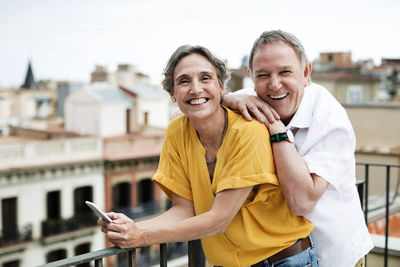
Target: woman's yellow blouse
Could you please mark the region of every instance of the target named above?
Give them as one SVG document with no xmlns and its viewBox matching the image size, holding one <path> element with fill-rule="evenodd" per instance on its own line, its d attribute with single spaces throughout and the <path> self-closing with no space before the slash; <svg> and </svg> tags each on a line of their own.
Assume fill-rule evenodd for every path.
<svg viewBox="0 0 400 267">
<path fill-rule="evenodd" d="M 182 197 L 192 201 L 197 215 L 210 211 L 216 194 L 224 190 L 259 185 L 258 190 L 251 193 L 242 207 L 229 225 L 224 233 L 208 237 L 202 239 L 203 248 L 208 262 L 213 265 L 230 266 L 248 266 L 258 262 L 290 246 L 300 238 L 306 237 L 313 230 L 313 225 L 302 217 L 295 216 L 291 211 L 282 193 L 276 174 L 268 132 L 263 125 L 254 120 L 250 122 L 246 121 L 239 115 L 228 109 L 228 125 L 226 134 L 222 144 L 217 154 L 217 159 L 212 184 L 208 171 L 205 158 L 205 150 L 199 140 L 195 130 L 186 116 L 181 116 L 173 120 L 167 128 L 159 165 L 158 169 L 153 179 L 171 199 L 172 192 Z"/>
</svg>

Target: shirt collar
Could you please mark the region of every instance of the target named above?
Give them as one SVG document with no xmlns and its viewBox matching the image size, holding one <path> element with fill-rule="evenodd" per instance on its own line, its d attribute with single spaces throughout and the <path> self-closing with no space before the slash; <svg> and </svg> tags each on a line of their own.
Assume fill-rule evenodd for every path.
<svg viewBox="0 0 400 267">
<path fill-rule="evenodd" d="M 310 125 L 312 120 L 313 104 L 312 84 L 311 84 L 304 88 L 304 94 L 300 104 L 297 110 L 292 119 L 287 126 L 287 129 L 298 128 L 308 128 Z"/>
</svg>

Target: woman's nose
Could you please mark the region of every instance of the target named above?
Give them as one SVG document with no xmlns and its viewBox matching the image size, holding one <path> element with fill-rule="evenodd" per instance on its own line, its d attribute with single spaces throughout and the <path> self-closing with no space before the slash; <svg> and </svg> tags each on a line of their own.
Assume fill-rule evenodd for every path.
<svg viewBox="0 0 400 267">
<path fill-rule="evenodd" d="M 191 93 L 197 93 L 201 91 L 202 90 L 201 83 L 198 81 L 193 81 L 190 88 Z"/>
</svg>

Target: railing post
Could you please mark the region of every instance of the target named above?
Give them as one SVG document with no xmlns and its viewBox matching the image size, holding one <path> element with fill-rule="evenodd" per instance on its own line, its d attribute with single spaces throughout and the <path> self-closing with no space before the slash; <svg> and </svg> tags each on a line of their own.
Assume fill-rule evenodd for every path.
<svg viewBox="0 0 400 267">
<path fill-rule="evenodd" d="M 193 240 L 188 242 L 188 253 L 189 267 L 204 267 L 205 265 L 205 258 L 201 243 L 201 241 L 199 240 Z"/>
<path fill-rule="evenodd" d="M 168 249 L 167 244 L 160 244 L 160 267 L 167 267 L 167 251 Z"/>
<path fill-rule="evenodd" d="M 365 182 L 366 180 L 365 187 L 365 221 L 367 225 L 368 223 L 368 207 L 369 189 L 369 164 L 365 164 Z"/>
<path fill-rule="evenodd" d="M 363 208 L 364 204 L 364 188 L 365 180 L 357 180 L 356 183 L 357 188 L 358 192 L 361 205 L 361 208 Z"/>
<path fill-rule="evenodd" d="M 384 261 L 384 267 L 387 267 L 388 265 L 388 245 L 389 225 L 389 204 L 390 184 L 390 166 L 386 166 L 386 211 L 385 216 L 386 220 L 385 235 L 385 243 L 384 256 L 385 254 Z"/>
<path fill-rule="evenodd" d="M 103 267 L 103 263 L 102 259 L 99 259 L 95 260 L 95 267 Z"/>
<path fill-rule="evenodd" d="M 128 266 L 131 267 L 136 267 L 136 249 L 135 249 L 128 251 Z"/>
</svg>

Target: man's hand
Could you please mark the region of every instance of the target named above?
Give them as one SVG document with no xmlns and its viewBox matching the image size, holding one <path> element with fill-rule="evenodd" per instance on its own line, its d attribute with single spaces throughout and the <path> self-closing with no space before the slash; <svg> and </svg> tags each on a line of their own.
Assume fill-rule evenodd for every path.
<svg viewBox="0 0 400 267">
<path fill-rule="evenodd" d="M 244 118 L 249 121 L 252 119 L 253 115 L 259 122 L 264 123 L 268 122 L 271 123 L 275 122 L 276 120 L 280 120 L 279 114 L 267 103 L 258 97 L 256 96 L 252 96 L 241 94 L 229 94 L 224 97 L 223 105 L 224 105 L 238 113 L 241 113 Z"/>
</svg>

